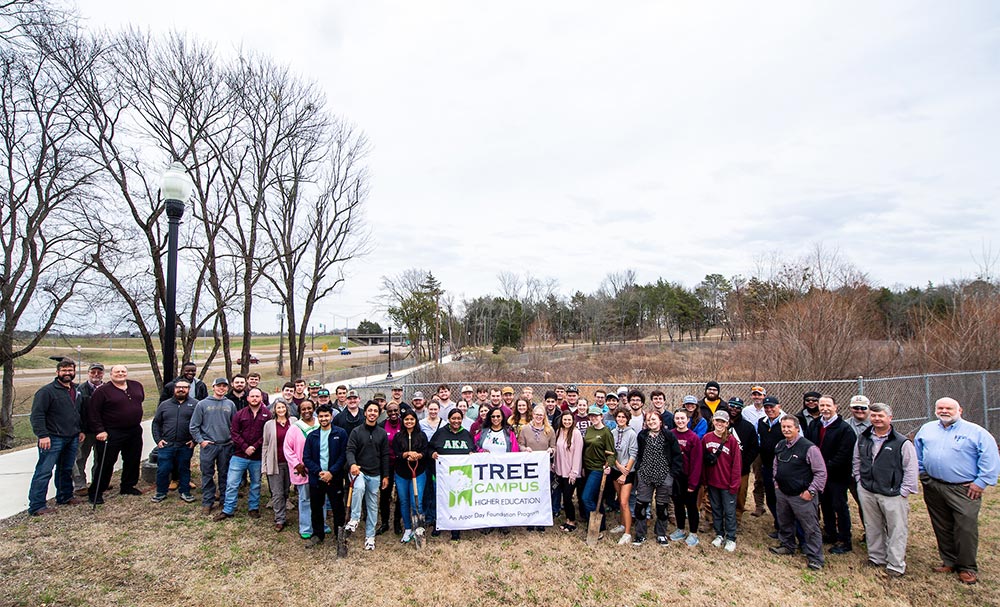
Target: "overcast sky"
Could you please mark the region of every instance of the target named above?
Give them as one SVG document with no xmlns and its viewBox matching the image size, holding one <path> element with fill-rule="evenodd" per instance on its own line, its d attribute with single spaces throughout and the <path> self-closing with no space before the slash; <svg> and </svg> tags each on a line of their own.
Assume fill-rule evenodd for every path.
<svg viewBox="0 0 1000 607">
<path fill-rule="evenodd" d="M 332 327 L 370 317 L 381 277 L 415 267 L 431 270 L 458 299 L 498 292 L 497 273 L 504 270 L 558 279 L 561 292 L 594 291 L 608 272 L 633 267 L 641 283 L 661 277 L 694 286 L 707 273 L 749 274 L 758 255 L 775 250 L 794 257 L 821 239 L 883 285 L 922 284 L 975 275 L 984 247 L 1000 254 L 998 196 L 1000 188 L 1000 2 L 626 2 L 326 2 L 79 0 L 91 28 L 134 24 L 156 30 L 181 29 L 230 50 L 239 44 L 266 52 L 324 85 L 333 110 L 366 132 L 373 146 L 369 164 L 374 178 L 366 216 L 376 235 L 373 253 L 350 265 L 342 293 L 325 301 L 314 318 Z M 277 325 L 273 313 L 264 313 L 257 326 Z"/>
</svg>

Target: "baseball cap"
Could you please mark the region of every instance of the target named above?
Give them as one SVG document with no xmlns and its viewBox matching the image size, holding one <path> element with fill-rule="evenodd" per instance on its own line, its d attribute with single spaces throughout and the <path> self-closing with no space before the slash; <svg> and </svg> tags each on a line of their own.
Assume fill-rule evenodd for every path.
<svg viewBox="0 0 1000 607">
<path fill-rule="evenodd" d="M 779 399 L 774 396 L 767 396 L 763 401 L 764 406 L 772 405 L 776 405 L 780 404 Z"/>
<path fill-rule="evenodd" d="M 504 394 L 514 394 L 514 392 L 513 388 L 509 386 L 506 386 L 502 388 L 501 393 Z"/>
<path fill-rule="evenodd" d="M 579 394 L 578 386 L 574 384 L 570 384 L 566 389 L 567 394 L 568 393 L 574 393 Z"/>
<path fill-rule="evenodd" d="M 474 392 L 474 388 L 470 385 L 466 385 L 462 387 L 461 392 L 461 393 Z"/>
<path fill-rule="evenodd" d="M 698 400 L 695 396 L 691 395 L 688 395 L 683 398 L 683 400 L 682 404 L 697 404 Z"/>
<path fill-rule="evenodd" d="M 213 387 L 219 385 L 229 385 L 227 378 L 223 377 L 217 377 L 213 382 Z"/>
<path fill-rule="evenodd" d="M 767 393 L 765 388 L 764 387 L 759 385 L 756 385 L 751 388 L 751 394 L 756 393 L 767 396 L 766 395 Z"/>
<path fill-rule="evenodd" d="M 381 392 L 378 392 L 373 395 L 373 400 L 386 400 L 386 398 L 385 394 Z"/>
<path fill-rule="evenodd" d="M 742 399 L 738 397 L 733 397 L 729 399 L 728 404 L 730 408 L 736 407 L 741 408 L 745 405 Z"/>
<path fill-rule="evenodd" d="M 322 388 L 317 392 L 317 396 L 330 396 L 330 392 L 328 389 Z"/>
<path fill-rule="evenodd" d="M 850 403 L 850 407 L 855 408 L 853 407 L 863 408 L 867 409 L 870 404 L 870 400 L 863 395 L 856 395 L 851 398 Z"/>
<path fill-rule="evenodd" d="M 412 397 L 412 400 L 424 400 L 424 396 L 422 392 L 423 391 L 415 391 Z"/>
<path fill-rule="evenodd" d="M 104 365 L 100 363 L 94 363 L 90 365 L 89 370 L 99 370 L 104 371 L 105 369 Z"/>
<path fill-rule="evenodd" d="M 728 422 L 730 418 L 728 412 L 721 410 L 717 410 L 713 416 L 713 420 L 722 420 Z"/>
<path fill-rule="evenodd" d="M 348 391 L 347 396 L 349 398 L 359 398 L 359 395 L 357 391 L 353 389 Z"/>
<path fill-rule="evenodd" d="M 394 384 L 396 385 L 392 385 L 391 390 L 394 391 L 401 391 L 403 390 L 403 386 L 398 384 Z"/>
<path fill-rule="evenodd" d="M 628 393 L 628 387 L 626 386 L 620 386 L 617 390 L 617 394 L 620 396 Z"/>
<path fill-rule="evenodd" d="M 611 392 L 606 394 L 606 400 L 610 399 L 612 400 L 619 401 L 618 396 L 615 392 Z"/>
<path fill-rule="evenodd" d="M 588 408 L 588 416 L 595 415 L 599 416 L 603 414 L 602 408 L 596 405 L 593 405 Z"/>
</svg>

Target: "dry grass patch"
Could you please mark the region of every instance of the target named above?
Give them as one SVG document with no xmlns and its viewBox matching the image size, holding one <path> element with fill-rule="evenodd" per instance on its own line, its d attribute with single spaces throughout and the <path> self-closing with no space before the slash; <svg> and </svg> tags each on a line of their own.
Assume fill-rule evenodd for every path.
<svg viewBox="0 0 1000 607">
<path fill-rule="evenodd" d="M 694 550 L 681 545 L 662 547 L 651 541 L 640 547 L 617 546 L 611 537 L 594 550 L 585 547 L 583 529 L 571 536 L 552 528 L 543 535 L 516 530 L 509 536 L 465 532 L 457 545 L 447 541 L 447 533 L 429 540 L 423 552 L 401 544 L 391 533 L 379 537 L 377 551 L 363 552 L 360 537 L 351 538 L 349 558 L 338 561 L 332 540 L 314 550 L 306 550 L 294 530 L 295 512 L 290 515 L 291 526 L 281 533 L 274 532 L 266 509 L 260 521 L 247 518 L 243 499 L 235 519 L 216 524 L 201 514 L 198 504 L 183 504 L 173 494 L 163 504 L 151 504 L 146 497 L 110 496 L 94 515 L 86 506 L 61 509 L 58 514 L 34 519 L 22 514 L 0 523 L 0 605 L 188 605 L 229 607 L 271 605 L 495 606 L 721 605 L 872 606 L 931 605 L 999 605 L 1000 561 L 994 550 L 1000 540 L 1000 499 L 990 490 L 981 517 L 980 567 L 983 573 L 979 586 L 964 587 L 950 576 L 929 573 L 939 560 L 922 500 L 913 499 L 907 576 L 893 581 L 863 566 L 866 552 L 857 543 L 852 554 L 829 558 L 823 572 L 807 571 L 803 557 L 778 557 L 767 553 L 769 518 L 745 517 L 735 554 L 708 547 L 709 536 Z"/>
</svg>

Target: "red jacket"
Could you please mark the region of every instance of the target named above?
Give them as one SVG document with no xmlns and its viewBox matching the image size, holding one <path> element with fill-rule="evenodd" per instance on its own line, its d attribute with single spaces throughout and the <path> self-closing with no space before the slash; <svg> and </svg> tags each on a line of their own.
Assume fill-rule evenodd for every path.
<svg viewBox="0 0 1000 607">
<path fill-rule="evenodd" d="M 720 443 L 720 438 L 714 431 L 706 434 L 702 439 L 703 451 L 702 465 L 704 482 L 710 487 L 727 490 L 734 495 L 738 494 L 741 483 L 741 451 L 737 440 L 731 432 L 725 443 Z M 709 465 L 710 455 L 713 451 L 717 456 L 715 465 Z"/>
</svg>

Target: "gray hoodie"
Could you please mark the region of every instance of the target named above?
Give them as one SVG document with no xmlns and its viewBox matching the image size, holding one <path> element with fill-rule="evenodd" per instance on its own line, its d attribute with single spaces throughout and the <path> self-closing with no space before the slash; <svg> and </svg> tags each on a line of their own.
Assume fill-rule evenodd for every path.
<svg viewBox="0 0 1000 607">
<path fill-rule="evenodd" d="M 194 410 L 189 427 L 193 439 L 197 444 L 206 440 L 216 444 L 229 444 L 231 440 L 231 420 L 236 411 L 236 405 L 226 397 L 218 398 L 211 394 L 209 397 L 199 402 Z"/>
</svg>

